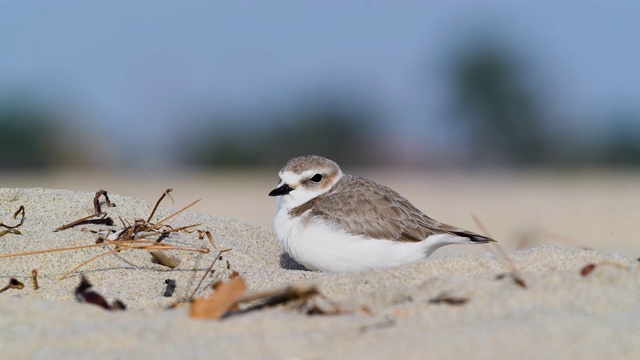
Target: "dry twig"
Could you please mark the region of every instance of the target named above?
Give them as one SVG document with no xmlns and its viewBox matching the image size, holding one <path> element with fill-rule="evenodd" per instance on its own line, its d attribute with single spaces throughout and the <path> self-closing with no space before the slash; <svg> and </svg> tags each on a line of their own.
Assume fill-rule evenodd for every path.
<svg viewBox="0 0 640 360">
<path fill-rule="evenodd" d="M 39 288 L 37 276 L 38 276 L 38 271 L 35 269 L 34 268 L 31 272 L 31 276 L 33 283 L 33 290 L 38 290 Z"/>
<path fill-rule="evenodd" d="M 195 231 L 194 228 L 200 224 L 183 226 L 176 228 L 163 223 L 176 216 L 195 204 L 200 200 L 195 201 L 154 224 L 150 222 L 154 215 L 160 203 L 173 189 L 167 189 L 156 203 L 147 220 L 140 218 L 135 218 L 132 225 L 124 219 L 120 218 L 124 228 L 107 236 L 99 235 L 95 244 L 66 247 L 4 254 L 0 254 L 0 258 L 25 256 L 55 252 L 78 250 L 96 247 L 112 246 L 112 248 L 87 260 L 82 262 L 63 275 L 62 279 L 81 267 L 101 257 L 124 250 L 143 250 L 148 251 L 157 259 L 160 264 L 174 268 L 179 264 L 179 260 L 175 258 L 171 259 L 171 255 L 162 253 L 169 250 L 190 251 L 205 253 L 211 252 L 208 248 L 201 248 L 177 246 L 160 242 L 168 237 L 170 233 L 181 232 L 189 233 Z M 94 209 L 96 213 L 82 218 L 60 227 L 53 231 L 61 231 L 82 224 L 92 223 L 113 226 L 113 221 L 105 212 L 101 212 L 100 197 L 104 195 L 106 206 L 115 207 L 108 197 L 107 191 L 99 189 L 93 200 Z M 7 232 L 20 233 L 14 229 L 22 224 L 24 220 L 24 208 L 22 205 L 14 215 L 14 219 L 21 215 L 20 224 L 13 226 L 1 225 L 8 228 Z M 218 248 L 208 231 L 203 234 L 208 236 L 210 242 L 214 248 Z M 228 248 L 219 252 L 228 251 Z"/>
<path fill-rule="evenodd" d="M 21 205 L 18 210 L 14 213 L 13 218 L 16 220 L 19 214 L 21 216 L 20 220 L 18 224 L 13 226 L 7 225 L 1 222 L 0 221 L 0 226 L 4 227 L 8 229 L 15 229 L 22 225 L 24 221 L 25 215 L 25 210 L 24 206 Z"/>
<path fill-rule="evenodd" d="M 11 233 L 11 234 L 22 235 L 22 234 L 19 230 L 15 229 L 3 229 L 5 230 L 0 230 L 0 237 L 4 236 L 5 235 Z"/>
<path fill-rule="evenodd" d="M 468 298 L 460 297 L 456 297 L 452 296 L 445 292 L 444 292 L 429 300 L 430 305 L 431 304 L 439 304 L 443 303 L 449 305 L 462 305 L 468 302 L 469 300 Z"/>
<path fill-rule="evenodd" d="M 104 196 L 106 205 L 109 207 L 115 207 L 116 205 L 111 203 L 111 202 L 108 196 L 107 191 L 100 189 L 95 195 L 93 202 L 94 206 L 95 213 L 97 214 L 102 212 L 101 210 L 101 206 L 99 200 L 100 196 Z"/>
<path fill-rule="evenodd" d="M 223 250 L 219 250 L 217 254 L 208 269 L 207 269 L 202 277 L 198 283 L 198 284 L 189 297 L 188 300 L 191 301 L 203 282 L 206 277 L 211 271 L 213 267 L 220 257 L 220 255 L 224 252 L 230 251 L 232 249 L 221 249 Z"/>
<path fill-rule="evenodd" d="M 165 197 L 166 196 L 172 197 L 170 196 L 170 192 L 174 191 L 173 190 L 172 187 L 165 190 L 165 191 L 161 196 L 156 203 L 147 220 L 147 223 L 150 222 L 157 209 L 159 205 Z"/>
<path fill-rule="evenodd" d="M 525 282 L 517 270 L 515 265 L 512 260 L 497 242 L 491 244 L 503 258 L 507 260 L 510 266 L 511 270 L 507 275 L 514 280 L 517 285 L 523 288 L 527 287 Z M 476 224 L 487 237 L 494 238 L 488 230 L 475 214 L 471 214 L 473 220 Z M 501 279 L 506 276 L 503 274 L 499 274 L 495 279 Z"/>
<path fill-rule="evenodd" d="M 64 225 L 54 230 L 54 232 L 65 230 L 72 227 L 79 225 L 88 224 L 99 224 L 103 225 L 112 226 L 114 223 L 112 218 L 106 216 L 107 214 L 103 212 L 99 213 L 96 213 L 76 220 L 70 223 Z M 100 219 L 93 219 L 98 218 Z"/>
</svg>

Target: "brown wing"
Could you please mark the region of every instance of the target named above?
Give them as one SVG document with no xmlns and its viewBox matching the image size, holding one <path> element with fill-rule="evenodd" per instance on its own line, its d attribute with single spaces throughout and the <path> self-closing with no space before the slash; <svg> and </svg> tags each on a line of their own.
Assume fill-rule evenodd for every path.
<svg viewBox="0 0 640 360">
<path fill-rule="evenodd" d="M 395 191 L 366 179 L 345 175 L 331 192 L 315 199 L 295 210 L 303 212 L 312 208 L 312 215 L 321 217 L 326 223 L 344 229 L 351 234 L 361 234 L 377 239 L 387 239 L 408 242 L 422 241 L 430 235 L 448 233 L 469 238 L 473 241 L 482 242 L 488 242 L 493 240 L 474 233 L 438 222 L 425 215 Z"/>
</svg>

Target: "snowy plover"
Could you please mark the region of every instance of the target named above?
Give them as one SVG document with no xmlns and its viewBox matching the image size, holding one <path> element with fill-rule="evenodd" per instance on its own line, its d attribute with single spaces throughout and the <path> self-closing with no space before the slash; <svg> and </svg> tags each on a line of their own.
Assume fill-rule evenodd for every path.
<svg viewBox="0 0 640 360">
<path fill-rule="evenodd" d="M 393 190 L 367 179 L 344 174 L 335 162 L 319 156 L 304 156 L 290 159 L 279 172 L 280 182 L 276 188 L 270 192 L 269 196 L 279 196 L 278 209 L 274 223 L 278 242 L 295 260 L 309 269 L 327 272 L 344 272 L 396 266 L 426 258 L 439 248 L 449 244 L 480 244 L 496 241 L 487 237 L 436 221 L 424 214 L 398 193 Z"/>
</svg>

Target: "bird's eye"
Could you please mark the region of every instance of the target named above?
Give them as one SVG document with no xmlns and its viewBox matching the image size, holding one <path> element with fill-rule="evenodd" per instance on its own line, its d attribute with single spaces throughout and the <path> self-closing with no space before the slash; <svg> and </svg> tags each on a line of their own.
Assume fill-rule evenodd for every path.
<svg viewBox="0 0 640 360">
<path fill-rule="evenodd" d="M 310 180 L 315 183 L 319 183 L 321 182 L 323 178 L 321 174 L 315 174 Z"/>
</svg>

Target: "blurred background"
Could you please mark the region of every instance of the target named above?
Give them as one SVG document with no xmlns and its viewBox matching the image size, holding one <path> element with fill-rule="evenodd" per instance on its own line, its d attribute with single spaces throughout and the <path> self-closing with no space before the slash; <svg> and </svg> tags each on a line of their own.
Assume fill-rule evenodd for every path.
<svg viewBox="0 0 640 360">
<path fill-rule="evenodd" d="M 635 227 L 640 217 L 640 40 L 640 5 L 631 2 L 483 1 L 430 2 L 336 1 L 210 1 L 0 1 L 0 186 L 60 188 L 82 191 L 108 191 L 153 201 L 168 187 L 174 187 L 176 202 L 190 202 L 192 197 L 205 199 L 196 210 L 269 225 L 275 212 L 275 200 L 265 196 L 277 182 L 277 170 L 291 157 L 306 154 L 324 155 L 338 162 L 346 172 L 367 176 L 401 192 L 425 212 L 442 221 L 477 230 L 469 215 L 475 212 L 495 234 L 513 247 L 557 241 L 640 253 Z"/>
</svg>

